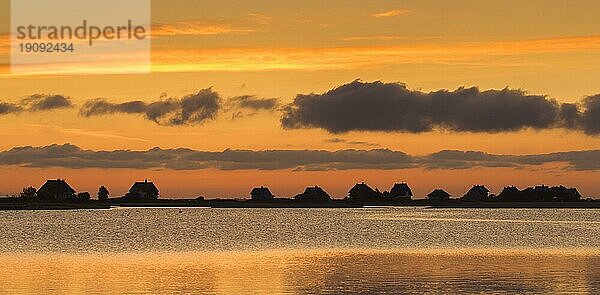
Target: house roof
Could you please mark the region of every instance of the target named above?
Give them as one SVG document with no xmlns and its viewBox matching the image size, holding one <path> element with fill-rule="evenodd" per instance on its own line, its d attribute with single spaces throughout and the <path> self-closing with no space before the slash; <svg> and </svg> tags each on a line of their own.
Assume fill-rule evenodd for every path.
<svg viewBox="0 0 600 295">
<path fill-rule="evenodd" d="M 155 186 L 153 182 L 150 182 L 146 180 L 144 181 L 135 182 L 132 186 L 129 191 L 132 192 L 136 191 L 153 192 L 158 193 L 159 191 L 157 187 Z"/>
<path fill-rule="evenodd" d="M 507 186 L 509 187 L 505 187 L 502 191 L 501 194 L 506 193 L 519 193 L 520 191 L 517 187 L 513 186 Z"/>
<path fill-rule="evenodd" d="M 427 195 L 428 197 L 435 196 L 439 196 L 450 197 L 451 195 L 442 189 L 436 189 Z"/>
<path fill-rule="evenodd" d="M 389 193 L 393 196 L 400 196 L 398 195 L 407 196 L 413 196 L 413 194 L 410 188 L 407 184 L 408 183 L 396 183 L 392 188 Z"/>
<path fill-rule="evenodd" d="M 39 190 L 37 191 L 59 191 L 71 193 L 75 193 L 75 191 L 71 186 L 67 184 L 65 180 L 61 179 L 58 179 L 54 180 L 47 180 L 45 184 L 41 186 Z"/>
<path fill-rule="evenodd" d="M 268 188 L 264 187 L 260 186 L 262 187 L 259 187 L 253 188 L 250 194 L 253 195 L 267 195 L 272 196 L 272 194 Z"/>
<path fill-rule="evenodd" d="M 576 188 L 567 188 L 561 185 L 562 186 L 556 186 L 551 188 L 551 189 L 561 195 L 569 195 L 575 197 L 582 198 L 582 196 L 578 191 Z"/>
<path fill-rule="evenodd" d="M 468 191 L 474 191 L 482 194 L 486 194 L 490 192 L 484 185 L 475 185 Z"/>
<path fill-rule="evenodd" d="M 321 188 L 317 186 L 313 186 L 315 187 L 307 187 L 304 192 L 304 193 L 300 194 L 295 197 L 297 199 L 331 199 L 330 195 Z"/>
<path fill-rule="evenodd" d="M 330 197 L 328 193 L 324 191 L 321 187 L 316 186 L 314 187 L 307 187 L 305 190 L 304 194 L 311 195 L 317 195 Z"/>
<path fill-rule="evenodd" d="M 315 186 L 313 187 L 308 187 L 306 188 L 304 193 L 307 194 L 323 194 L 328 195 L 321 187 Z"/>
<path fill-rule="evenodd" d="M 353 187 L 350 189 L 349 193 L 354 193 L 371 192 L 375 192 L 375 191 L 363 182 L 364 183 L 357 184 Z"/>
</svg>

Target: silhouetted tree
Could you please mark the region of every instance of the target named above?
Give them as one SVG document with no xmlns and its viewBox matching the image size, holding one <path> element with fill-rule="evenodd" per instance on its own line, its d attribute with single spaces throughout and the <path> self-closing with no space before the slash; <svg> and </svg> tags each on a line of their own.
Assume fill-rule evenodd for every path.
<svg viewBox="0 0 600 295">
<path fill-rule="evenodd" d="M 82 192 L 77 194 L 77 200 L 80 201 L 89 201 L 91 198 L 90 194 L 88 193 L 90 192 Z"/>
<path fill-rule="evenodd" d="M 108 190 L 105 186 L 101 186 L 99 189 L 98 194 L 98 198 L 100 201 L 104 201 L 108 200 L 110 194 Z"/>
</svg>

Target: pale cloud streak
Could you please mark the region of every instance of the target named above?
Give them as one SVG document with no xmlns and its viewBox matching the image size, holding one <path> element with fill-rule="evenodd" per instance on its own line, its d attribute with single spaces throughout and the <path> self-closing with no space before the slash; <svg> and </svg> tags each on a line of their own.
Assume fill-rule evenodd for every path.
<svg viewBox="0 0 600 295">
<path fill-rule="evenodd" d="M 153 71 L 162 72 L 228 71 L 308 70 L 348 70 L 372 67 L 408 64 L 423 64 L 466 65 L 464 64 L 483 65 L 518 66 L 523 65 L 523 61 L 513 61 L 512 57 L 553 53 L 596 51 L 600 49 L 600 35 L 596 36 L 587 36 L 495 42 L 472 42 L 438 45 L 359 46 L 306 48 L 210 48 L 168 49 L 154 50 L 153 55 Z"/>
<path fill-rule="evenodd" d="M 124 136 L 112 133 L 111 131 L 99 131 L 87 130 L 76 128 L 66 128 L 58 126 L 41 124 L 32 124 L 28 123 L 23 125 L 24 127 L 38 130 L 41 129 L 58 132 L 63 134 L 80 136 L 84 136 L 116 140 L 148 142 L 149 140 L 141 138 L 130 136 Z"/>
<path fill-rule="evenodd" d="M 255 32 L 255 29 L 238 27 L 234 25 L 226 23 L 217 23 L 205 21 L 183 21 L 179 22 L 175 22 L 166 24 L 154 24 L 152 28 L 152 38 L 163 37 L 191 36 L 214 35 L 218 35 L 236 33 L 248 33 Z"/>
<path fill-rule="evenodd" d="M 187 36 L 202 36 L 219 35 L 241 33 L 251 33 L 259 31 L 262 27 L 271 23 L 274 17 L 265 14 L 255 13 L 249 13 L 246 17 L 230 20 L 184 20 L 165 23 L 154 23 L 152 26 L 152 38 Z"/>
<path fill-rule="evenodd" d="M 444 39 L 448 39 L 448 36 L 405 36 L 383 35 L 377 35 L 373 36 L 356 36 L 344 37 L 339 40 L 346 41 L 388 41 L 409 40 L 427 40 Z"/>
<path fill-rule="evenodd" d="M 245 47 L 193 48 L 163 47 L 157 46 L 152 51 L 152 72 L 200 72 L 211 71 L 244 72 L 283 70 L 350 70 L 408 64 L 464 65 L 514 67 L 531 65 L 523 57 L 532 57 L 546 54 L 586 52 L 590 54 L 600 54 L 600 35 L 522 40 L 487 42 L 467 42 L 443 44 L 342 46 L 322 47 Z M 164 36 L 170 36 L 168 32 L 179 32 L 182 36 L 198 34 L 228 34 L 236 32 L 250 32 L 256 29 L 250 27 L 220 26 L 216 24 L 206 27 L 196 24 L 181 24 L 160 29 L 155 33 Z M 128 63 L 114 63 L 99 56 L 97 62 L 77 63 L 72 65 L 73 72 L 82 67 L 92 68 L 105 73 L 133 72 L 138 71 Z M 401 40 L 403 36 L 375 36 L 342 37 L 342 41 L 386 41 Z M 58 74 L 70 74 L 69 70 L 62 65 L 60 73 L 53 69 L 51 65 L 35 65 L 37 74 L 43 75 Z M 553 66 L 561 62 L 537 58 L 536 64 L 544 63 Z"/>
<path fill-rule="evenodd" d="M 372 14 L 372 17 L 379 18 L 389 17 L 393 17 L 409 13 L 411 12 L 411 10 L 405 9 L 393 9 L 395 10 L 391 10 L 374 14 Z"/>
</svg>

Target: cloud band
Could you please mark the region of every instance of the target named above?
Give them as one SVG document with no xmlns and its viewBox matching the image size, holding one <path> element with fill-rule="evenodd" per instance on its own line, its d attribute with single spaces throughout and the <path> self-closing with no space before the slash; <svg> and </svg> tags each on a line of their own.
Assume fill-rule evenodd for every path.
<svg viewBox="0 0 600 295">
<path fill-rule="evenodd" d="M 576 151 L 526 155 L 500 155 L 471 151 L 443 151 L 423 156 L 413 156 L 400 151 L 385 149 L 359 150 L 351 149 L 334 151 L 312 150 L 270 150 L 262 151 L 240 150 L 225 150 L 220 152 L 200 151 L 185 148 L 173 149 L 154 148 L 144 151 L 118 150 L 112 151 L 99 151 L 85 150 L 70 144 L 37 147 L 16 147 L 9 150 L 0 152 L 0 165 L 12 165 L 24 167 L 43 168 L 58 167 L 74 169 L 95 168 L 161 169 L 180 170 L 197 170 L 208 169 L 231 170 L 305 170 L 316 171 L 362 169 L 390 170 L 415 168 L 434 169 L 464 169 L 476 167 L 509 167 L 516 168 L 554 163 L 564 163 L 564 170 L 600 171 L 600 150 Z"/>
</svg>

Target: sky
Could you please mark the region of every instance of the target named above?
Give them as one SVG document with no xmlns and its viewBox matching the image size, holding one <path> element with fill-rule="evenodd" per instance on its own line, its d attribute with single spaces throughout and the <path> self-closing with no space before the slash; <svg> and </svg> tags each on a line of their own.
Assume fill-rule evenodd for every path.
<svg viewBox="0 0 600 295">
<path fill-rule="evenodd" d="M 495 194 L 508 184 L 522 188 L 539 184 L 576 186 L 584 196 L 600 197 L 600 48 L 600 37 L 595 16 L 600 7 L 599 1 L 380 1 L 157 1 L 152 2 L 152 72 L 140 74 L 77 74 L 58 72 L 35 75 L 9 74 L 8 1 L 0 1 L 0 131 L 0 194 L 15 194 L 28 185 L 39 187 L 48 178 L 65 178 L 76 190 L 96 193 L 100 185 L 106 185 L 114 197 L 125 193 L 134 181 L 148 179 L 157 183 L 163 197 L 247 197 L 253 186 L 266 185 L 278 196 L 292 196 L 302 192 L 306 186 L 320 185 L 334 197 L 343 198 L 353 184 L 364 181 L 384 192 L 396 182 L 407 181 L 418 198 L 440 187 L 459 197 L 474 184 L 485 184 Z"/>
</svg>

